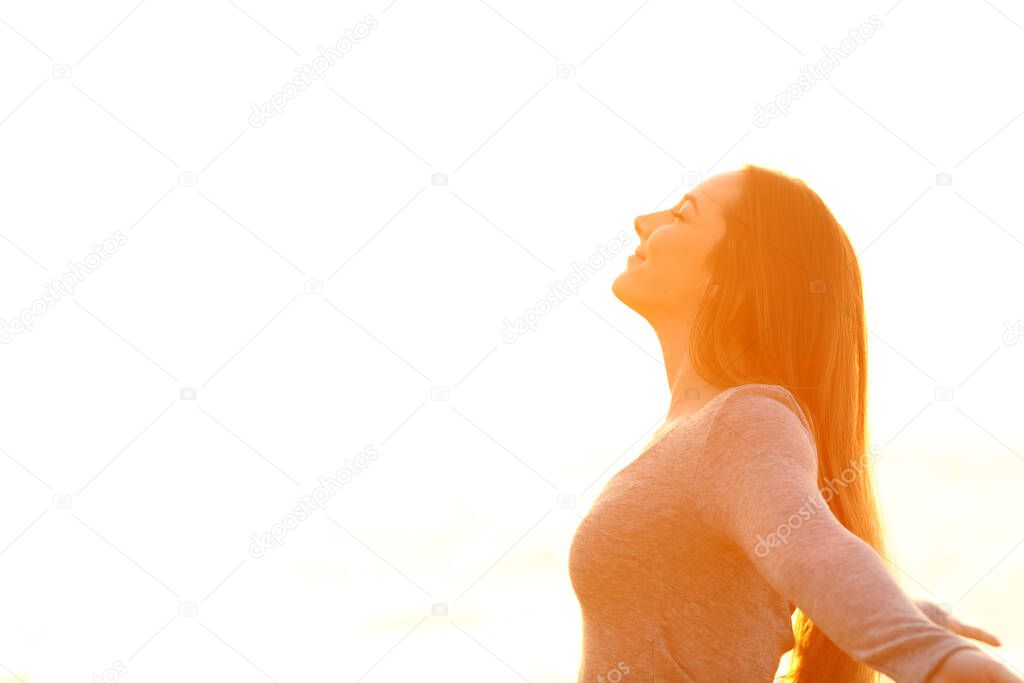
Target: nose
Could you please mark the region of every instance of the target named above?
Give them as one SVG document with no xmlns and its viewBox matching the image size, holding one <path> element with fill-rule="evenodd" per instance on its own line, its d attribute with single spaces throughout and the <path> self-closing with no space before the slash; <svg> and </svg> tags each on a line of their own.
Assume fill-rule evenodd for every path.
<svg viewBox="0 0 1024 683">
<path fill-rule="evenodd" d="M 634 221 L 634 227 L 636 232 L 641 239 L 645 238 L 645 235 L 643 231 L 643 221 L 646 216 L 637 216 Z"/>
<path fill-rule="evenodd" d="M 650 233 L 658 227 L 666 222 L 666 217 L 670 215 L 670 211 L 662 211 L 638 216 L 634 220 L 634 226 L 635 230 L 642 240 L 646 240 L 650 235 Z"/>
</svg>

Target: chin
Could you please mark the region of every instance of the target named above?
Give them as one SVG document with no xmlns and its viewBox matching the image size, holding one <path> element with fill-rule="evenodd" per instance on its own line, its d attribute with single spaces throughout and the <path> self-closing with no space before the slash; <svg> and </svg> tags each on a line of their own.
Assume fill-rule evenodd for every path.
<svg viewBox="0 0 1024 683">
<path fill-rule="evenodd" d="M 612 282 L 611 289 L 616 298 L 628 307 L 638 312 L 642 309 L 643 296 L 636 283 L 632 279 L 630 271 L 625 271 Z"/>
</svg>

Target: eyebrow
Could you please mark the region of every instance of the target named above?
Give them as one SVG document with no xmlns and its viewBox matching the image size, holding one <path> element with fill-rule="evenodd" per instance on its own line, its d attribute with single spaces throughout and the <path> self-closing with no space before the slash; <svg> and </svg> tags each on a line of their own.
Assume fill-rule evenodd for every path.
<svg viewBox="0 0 1024 683">
<path fill-rule="evenodd" d="M 693 203 L 693 211 L 696 215 L 700 216 L 700 208 L 697 204 L 697 198 L 693 197 L 693 195 L 683 195 L 683 199 L 677 206 L 676 211 L 682 214 L 682 209 L 678 207 L 681 207 L 688 200 Z"/>
<path fill-rule="evenodd" d="M 699 207 L 696 197 L 691 194 L 685 194 L 683 198 L 683 204 L 688 198 L 692 203 L 694 208 L 694 212 L 698 215 L 701 213 Z"/>
</svg>

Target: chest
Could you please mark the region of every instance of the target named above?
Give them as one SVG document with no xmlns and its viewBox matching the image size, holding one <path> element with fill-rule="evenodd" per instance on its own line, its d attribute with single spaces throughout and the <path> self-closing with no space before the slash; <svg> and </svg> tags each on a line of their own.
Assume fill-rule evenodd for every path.
<svg viewBox="0 0 1024 683">
<path fill-rule="evenodd" d="M 590 594 L 601 594 L 606 600 L 610 592 L 628 591 L 665 581 L 695 559 L 695 549 L 707 546 L 703 527 L 696 519 L 689 493 L 693 484 L 693 449 L 686 438 L 674 438 L 671 442 L 661 441 L 649 447 L 608 481 L 575 532 L 569 552 L 570 577 L 581 599 Z"/>
</svg>

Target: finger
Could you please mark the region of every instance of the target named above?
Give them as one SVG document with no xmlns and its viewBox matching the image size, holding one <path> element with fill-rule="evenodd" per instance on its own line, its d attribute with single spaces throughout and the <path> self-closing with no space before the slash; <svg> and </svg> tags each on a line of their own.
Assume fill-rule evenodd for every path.
<svg viewBox="0 0 1024 683">
<path fill-rule="evenodd" d="M 996 646 L 1001 646 L 1001 641 L 994 635 L 980 628 L 964 624 L 958 621 L 951 623 L 952 629 L 955 633 Z"/>
</svg>

